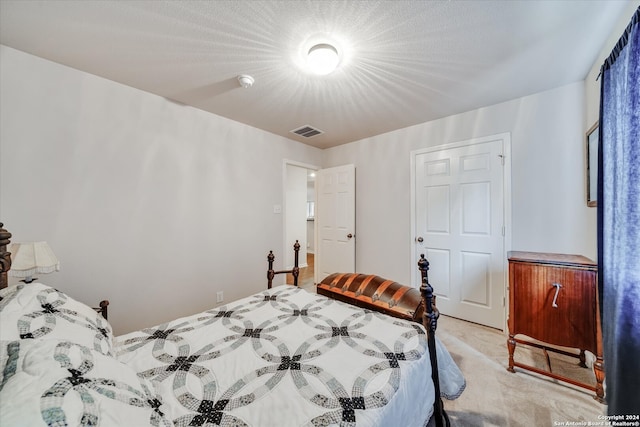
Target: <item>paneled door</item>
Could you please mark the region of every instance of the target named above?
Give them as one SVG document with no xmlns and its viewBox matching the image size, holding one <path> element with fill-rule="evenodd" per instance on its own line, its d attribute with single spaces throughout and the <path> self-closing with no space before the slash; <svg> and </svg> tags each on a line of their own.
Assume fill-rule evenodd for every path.
<svg viewBox="0 0 640 427">
<path fill-rule="evenodd" d="M 505 252 L 504 143 L 509 134 L 504 134 L 497 137 L 485 138 L 448 146 L 432 151 L 412 152 L 415 184 L 414 205 L 415 213 L 414 260 L 423 252 L 430 263 L 429 278 L 438 297 L 437 304 L 441 313 L 503 330 L 505 323 L 506 262 Z"/>
<path fill-rule="evenodd" d="M 317 236 L 316 241 L 316 255 L 315 282 L 318 283 L 328 275 L 337 272 L 355 272 L 355 166 L 351 164 L 337 167 L 319 170 L 317 174 L 316 185 L 316 207 L 315 220 Z"/>
</svg>

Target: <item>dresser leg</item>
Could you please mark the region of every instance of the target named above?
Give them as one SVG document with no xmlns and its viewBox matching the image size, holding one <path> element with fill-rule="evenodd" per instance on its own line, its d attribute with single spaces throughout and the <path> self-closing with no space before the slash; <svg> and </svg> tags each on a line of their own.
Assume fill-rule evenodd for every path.
<svg viewBox="0 0 640 427">
<path fill-rule="evenodd" d="M 580 350 L 579 361 L 580 359 L 579 365 L 580 367 L 587 368 L 585 350 Z"/>
<path fill-rule="evenodd" d="M 593 366 L 596 379 L 596 396 L 593 397 L 601 403 L 605 403 L 604 395 L 604 391 L 603 384 L 605 376 L 604 365 L 603 357 L 597 356 Z"/>
<path fill-rule="evenodd" d="M 513 335 L 511 334 L 510 333 L 509 338 L 507 341 L 507 345 L 509 353 L 509 367 L 506 369 L 510 372 L 515 373 L 514 366 L 514 353 L 516 345 L 516 342 Z"/>
</svg>

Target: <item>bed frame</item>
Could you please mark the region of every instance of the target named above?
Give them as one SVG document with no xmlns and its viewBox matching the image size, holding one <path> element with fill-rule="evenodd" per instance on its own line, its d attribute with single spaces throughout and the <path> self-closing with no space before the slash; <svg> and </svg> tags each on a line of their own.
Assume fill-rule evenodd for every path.
<svg viewBox="0 0 640 427">
<path fill-rule="evenodd" d="M 0 289 L 6 288 L 8 285 L 8 272 L 11 266 L 11 261 L 10 252 L 7 251 L 7 247 L 9 244 L 12 236 L 10 232 L 3 228 L 3 223 L 0 222 Z"/>
<path fill-rule="evenodd" d="M 436 427 L 451 426 L 441 398 L 438 368 L 436 354 L 435 334 L 439 312 L 436 306 L 436 297 L 433 292 L 433 288 L 429 283 L 428 277 L 429 263 L 422 253 L 418 262 L 418 267 L 421 274 L 421 285 L 420 290 L 397 283 L 393 281 L 384 279 L 378 276 L 353 273 L 335 273 L 328 276 L 316 286 L 317 293 L 352 305 L 386 314 L 398 318 L 421 323 L 426 329 L 429 352 L 436 398 L 434 404 L 433 420 Z M 268 256 L 269 268 L 267 275 L 269 280 L 267 288 L 271 288 L 274 273 L 272 267 L 275 257 L 271 250 Z M 297 260 L 297 248 L 296 253 L 296 260 L 294 269 L 295 285 L 297 286 L 297 273 L 299 272 Z"/>
<path fill-rule="evenodd" d="M 267 257 L 268 263 L 267 280 L 268 278 L 268 289 L 272 289 L 272 283 L 275 275 L 279 274 L 288 273 L 293 275 L 294 286 L 298 287 L 299 267 L 299 253 L 300 245 L 297 239 L 293 245 L 294 251 L 294 266 L 291 270 L 273 271 L 273 265 L 275 258 L 273 251 L 270 251 Z"/>
<path fill-rule="evenodd" d="M 421 323 L 426 329 L 435 393 L 434 411 L 432 419 L 437 427 L 450 426 L 449 419 L 443 407 L 440 391 L 435 340 L 435 334 L 439 312 L 435 304 L 435 296 L 428 280 L 429 263 L 422 254 L 418 263 L 422 279 L 420 291 L 376 276 L 357 274 L 333 274 L 325 278 L 317 287 L 318 293 L 350 304 L 380 312 L 399 318 Z M 8 286 L 8 272 L 11 266 L 11 254 L 6 250 L 12 236 L 0 222 L 0 289 Z M 295 264 L 292 270 L 275 272 L 273 268 L 274 256 L 271 250 L 268 256 L 269 268 L 267 274 L 269 288 L 271 288 L 274 275 L 282 273 L 291 273 L 294 277 L 294 283 L 296 287 L 299 273 L 298 260 L 299 243 L 294 244 Z M 103 300 L 94 309 L 106 318 L 109 301 Z"/>
</svg>

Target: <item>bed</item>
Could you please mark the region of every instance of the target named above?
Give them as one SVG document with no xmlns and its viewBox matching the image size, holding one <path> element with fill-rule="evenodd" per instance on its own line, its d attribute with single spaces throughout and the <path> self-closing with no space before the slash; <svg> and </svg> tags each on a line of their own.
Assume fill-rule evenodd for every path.
<svg viewBox="0 0 640 427">
<path fill-rule="evenodd" d="M 322 282 L 334 295 L 315 294 L 290 285 L 278 285 L 234 302 L 150 328 L 116 337 L 103 314 L 42 283 L 21 284 L 0 290 L 0 358 L 2 369 L 0 381 L 0 425 L 49 426 L 83 425 L 118 426 L 390 426 L 423 427 L 430 421 L 438 426 L 447 423 L 439 397 L 456 398 L 463 390 L 466 382 L 447 351 L 434 336 L 437 312 L 424 302 L 431 299 L 424 258 L 422 259 L 423 291 L 420 302 L 407 305 L 408 295 L 417 291 L 374 276 L 353 277 L 349 284 L 367 281 L 356 298 L 347 286 L 340 285 L 340 279 L 350 279 L 350 275 L 331 276 Z M 378 281 L 400 298 L 389 308 L 398 315 L 362 305 L 379 302 L 363 291 Z M 3 238 L 0 232 L 0 259 L 5 260 Z M 414 320 L 420 316 L 429 328 Z M 1 266 L 10 267 L 10 259 Z"/>
</svg>

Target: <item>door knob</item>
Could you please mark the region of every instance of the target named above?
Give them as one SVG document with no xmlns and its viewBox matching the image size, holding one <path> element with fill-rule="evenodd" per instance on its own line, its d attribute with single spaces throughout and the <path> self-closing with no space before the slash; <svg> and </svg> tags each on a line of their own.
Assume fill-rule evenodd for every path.
<svg viewBox="0 0 640 427">
<path fill-rule="evenodd" d="M 419 238 L 418 236 L 415 240 L 417 241 L 415 242 L 422 243 L 424 239 L 423 238 L 419 236 Z"/>
<path fill-rule="evenodd" d="M 350 232 L 347 236 L 347 238 L 351 239 L 353 236 Z"/>
</svg>

